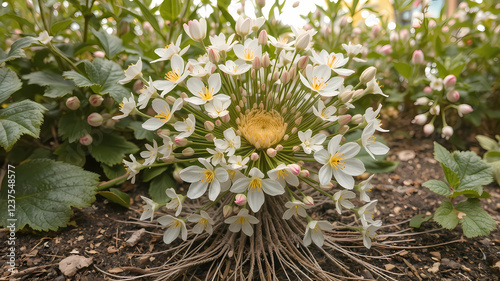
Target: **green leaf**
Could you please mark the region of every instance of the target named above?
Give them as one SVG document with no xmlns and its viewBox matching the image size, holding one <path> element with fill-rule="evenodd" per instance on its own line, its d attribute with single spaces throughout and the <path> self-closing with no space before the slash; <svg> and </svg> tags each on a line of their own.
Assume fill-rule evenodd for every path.
<svg viewBox="0 0 500 281">
<path fill-rule="evenodd" d="M 425 222 L 431 219 L 432 217 L 432 215 L 427 216 L 424 214 L 419 214 L 415 216 L 410 220 L 409 226 L 415 228 L 419 228 L 423 222 Z"/>
<path fill-rule="evenodd" d="M 403 76 L 408 79 L 412 76 L 413 72 L 413 70 L 410 64 L 403 62 L 395 62 L 393 63 L 396 70 Z"/>
<path fill-rule="evenodd" d="M 485 211 L 480 207 L 480 203 L 479 199 L 467 199 L 469 200 L 457 204 L 455 209 L 466 214 L 460 220 L 463 230 L 465 236 L 469 238 L 480 236 L 484 236 L 489 235 L 491 231 L 495 230 L 497 225 L 494 219 Z"/>
<path fill-rule="evenodd" d="M 452 157 L 450 152 L 436 142 L 434 142 L 434 155 L 435 159 L 455 172 L 456 164 Z"/>
<path fill-rule="evenodd" d="M 175 21 L 180 15 L 181 11 L 180 9 L 182 5 L 181 1 L 179 0 L 164 0 L 160 6 L 159 10 L 160 14 L 163 19 L 171 21 Z"/>
<path fill-rule="evenodd" d="M 126 193 L 123 192 L 118 189 L 114 188 L 111 188 L 107 191 L 99 191 L 98 194 L 108 199 L 113 202 L 118 204 L 126 208 L 129 208 L 130 204 L 130 196 Z"/>
<path fill-rule="evenodd" d="M 123 164 L 118 164 L 113 166 L 109 166 L 105 164 L 101 164 L 104 173 L 108 179 L 114 179 L 124 175 L 126 172 L 126 170 Z M 120 182 L 116 183 L 118 184 L 122 183 Z M 126 180 L 124 177 L 124 181 Z"/>
<path fill-rule="evenodd" d="M 236 24 L 235 20 L 234 19 L 230 14 L 227 9 L 227 8 L 219 4 L 217 6 L 218 8 L 221 12 L 225 19 L 229 22 L 230 22 L 231 26 L 235 26 Z"/>
<path fill-rule="evenodd" d="M 484 154 L 484 160 L 488 163 L 490 163 L 500 161 L 500 152 L 498 151 L 489 151 Z"/>
<path fill-rule="evenodd" d="M 149 193 L 152 199 L 156 202 L 160 204 L 164 204 L 170 200 L 167 195 L 166 196 L 165 190 L 169 188 L 174 188 L 175 190 L 176 185 L 170 174 L 165 172 L 151 181 L 149 189 Z"/>
<path fill-rule="evenodd" d="M 137 0 L 133 0 L 135 4 L 137 4 L 141 11 L 143 15 L 146 20 L 145 21 L 149 22 L 155 31 L 161 36 L 165 39 L 165 35 L 164 34 L 161 30 L 158 23 L 156 18 L 151 12 L 149 8 L 144 5 L 141 1 Z"/>
<path fill-rule="evenodd" d="M 134 137 L 139 140 L 141 139 L 145 139 L 150 142 L 154 141 L 153 140 L 153 139 L 157 139 L 158 136 L 155 131 L 153 131 L 147 130 L 142 127 L 143 122 L 137 121 L 133 121 L 127 126 L 130 128 L 134 131 Z"/>
<path fill-rule="evenodd" d="M 65 141 L 65 142 L 58 146 L 54 153 L 54 154 L 58 155 L 58 161 L 65 162 L 77 166 L 83 167 L 86 161 L 86 156 L 81 144 L 78 142 L 70 143 L 69 141 Z"/>
<path fill-rule="evenodd" d="M 455 189 L 458 188 L 458 187 L 460 183 L 460 179 L 459 175 L 446 166 L 444 165 L 442 165 L 443 170 L 447 181 L 450 185 L 452 187 Z"/>
<path fill-rule="evenodd" d="M 74 83 L 72 81 L 64 79 L 61 74 L 56 73 L 47 71 L 40 71 L 34 72 L 23 76 L 23 79 L 27 79 L 29 84 L 35 84 L 43 86 L 48 86 L 45 92 L 44 96 L 54 98 L 59 98 L 71 93 L 76 88 Z"/>
<path fill-rule="evenodd" d="M 121 163 L 125 155 L 137 152 L 140 149 L 134 144 L 125 140 L 125 138 L 119 135 L 115 134 L 103 134 L 101 139 L 94 138 L 94 142 L 92 144 L 89 148 L 91 156 L 95 158 L 98 161 L 107 165 L 112 166 Z"/>
<path fill-rule="evenodd" d="M 78 141 L 83 135 L 91 133 L 91 127 L 88 123 L 84 115 L 79 114 L 75 111 L 70 111 L 64 115 L 60 118 L 58 126 L 58 133 L 64 138 L 62 139 L 67 139 L 71 143 Z"/>
<path fill-rule="evenodd" d="M 53 24 L 51 28 L 52 34 L 57 34 L 61 31 L 66 29 L 70 24 L 74 22 L 74 20 L 70 18 L 71 19 L 67 19 L 60 21 L 59 21 Z"/>
<path fill-rule="evenodd" d="M 449 186 L 445 183 L 439 180 L 430 180 L 422 184 L 423 186 L 428 188 L 432 191 L 440 195 L 442 195 L 447 197 L 451 196 L 451 194 Z"/>
<path fill-rule="evenodd" d="M 43 114 L 47 109 L 43 106 L 35 102 L 28 100 L 24 100 L 19 102 L 11 104 L 7 108 L 0 110 L 0 145 L 7 151 L 9 151 L 23 134 L 27 134 L 38 139 L 40 132 L 40 127 L 43 121 Z"/>
<path fill-rule="evenodd" d="M 0 68 L 0 103 L 2 103 L 6 100 L 15 92 L 21 88 L 22 84 L 21 80 L 17 77 L 16 73 L 9 68 Z"/>
<path fill-rule="evenodd" d="M 60 227 L 65 227 L 72 213 L 71 207 L 83 208 L 89 206 L 95 199 L 96 188 L 99 182 L 97 174 L 85 171 L 81 168 L 66 163 L 53 161 L 48 159 L 35 159 L 27 162 L 15 168 L 16 181 L 15 196 L 15 200 L 16 208 L 15 212 L 16 224 L 16 229 L 21 229 L 28 225 L 33 229 L 43 231 L 56 230 Z M 7 177 L 5 177 L 1 191 L 0 218 L 0 223 L 5 224 L 8 217 L 7 205 L 8 195 L 8 184 Z"/>
<path fill-rule="evenodd" d="M 98 85 L 97 84 L 91 81 L 86 77 L 82 75 L 77 72 L 72 70 L 73 71 L 67 71 L 63 73 L 63 76 L 67 79 L 73 80 L 75 84 L 79 87 L 90 87 L 96 85 Z"/>
<path fill-rule="evenodd" d="M 144 182 L 148 182 L 152 180 L 152 179 L 165 172 L 168 168 L 167 166 L 163 166 L 165 167 L 161 167 L 149 168 L 144 170 L 143 179 Z"/>
<path fill-rule="evenodd" d="M 119 38 L 115 36 L 111 35 L 106 32 L 100 31 L 94 30 L 96 29 L 91 29 L 93 34 L 95 35 L 99 42 L 101 47 L 105 50 L 106 55 L 110 60 L 114 57 L 119 53 L 124 50 L 123 43 L 122 39 Z"/>
<path fill-rule="evenodd" d="M 4 52 L 0 52 L 0 64 L 7 61 L 26 56 L 25 55 L 23 48 L 30 46 L 33 42 L 39 42 L 32 37 L 24 37 L 15 41 L 11 46 L 11 48 L 8 54 Z"/>
<path fill-rule="evenodd" d="M 491 164 L 493 171 L 493 175 L 495 179 L 496 183 L 500 185 L 500 161 L 499 161 L 491 163 Z"/>
<path fill-rule="evenodd" d="M 492 169 L 490 165 L 485 162 L 477 155 L 473 152 L 469 151 L 463 152 L 456 152 L 452 155 L 457 165 L 457 173 L 460 177 L 460 183 L 456 191 L 471 190 L 478 190 L 479 195 L 481 195 L 482 189 L 480 193 L 477 187 L 479 186 L 486 185 L 492 182 Z"/>
<path fill-rule="evenodd" d="M 447 229 L 451 229 L 455 228 L 459 221 L 457 213 L 454 210 L 452 203 L 448 201 L 444 201 L 441 205 L 436 211 L 434 215 L 434 220 L 443 227 Z"/>
<path fill-rule="evenodd" d="M 5 18 L 10 18 L 16 21 L 22 29 L 24 25 L 27 26 L 30 31 L 35 31 L 34 24 L 27 19 L 24 18 L 17 15 L 12 12 L 10 13 L 9 13 L 2 15 Z"/>
<path fill-rule="evenodd" d="M 482 190 L 482 188 L 480 188 L 479 192 L 476 190 L 466 190 L 458 192 L 458 191 L 453 192 L 451 198 L 457 197 L 461 195 L 463 195 L 468 198 L 489 198 L 492 196 L 487 192 Z"/>
</svg>

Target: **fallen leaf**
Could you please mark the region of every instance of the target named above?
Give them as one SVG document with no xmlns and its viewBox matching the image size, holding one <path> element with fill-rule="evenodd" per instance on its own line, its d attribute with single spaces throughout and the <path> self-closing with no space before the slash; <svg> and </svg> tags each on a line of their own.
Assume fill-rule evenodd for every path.
<svg viewBox="0 0 500 281">
<path fill-rule="evenodd" d="M 62 260 L 59 264 L 59 270 L 66 276 L 70 277 L 74 276 L 79 269 L 88 267 L 92 262 L 92 258 L 87 258 L 82 256 L 72 255 Z"/>
<path fill-rule="evenodd" d="M 124 271 L 122 268 L 118 267 L 114 268 L 113 268 L 108 271 L 110 273 L 120 273 Z"/>
</svg>

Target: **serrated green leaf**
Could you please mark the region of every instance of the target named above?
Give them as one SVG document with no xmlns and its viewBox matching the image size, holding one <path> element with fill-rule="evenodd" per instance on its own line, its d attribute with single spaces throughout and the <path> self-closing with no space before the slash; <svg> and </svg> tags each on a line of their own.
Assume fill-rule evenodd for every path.
<svg viewBox="0 0 500 281">
<path fill-rule="evenodd" d="M 182 4 L 180 0 L 164 0 L 160 6 L 159 10 L 161 15 L 163 19 L 171 21 L 177 20 L 176 19 L 180 16 L 181 10 L 180 11 Z"/>
<path fill-rule="evenodd" d="M 2 103 L 6 100 L 15 92 L 21 88 L 22 84 L 21 80 L 17 77 L 16 73 L 9 68 L 0 68 L 0 103 Z"/>
<path fill-rule="evenodd" d="M 438 142 L 434 142 L 434 156 L 437 161 L 451 169 L 451 170 L 456 171 L 456 164 L 452 157 L 451 153 L 442 146 L 437 143 Z"/>
<path fill-rule="evenodd" d="M 460 183 L 456 191 L 469 190 L 477 190 L 480 196 L 481 193 L 477 187 L 479 186 L 486 185 L 492 182 L 492 169 L 490 165 L 485 162 L 477 155 L 473 152 L 470 151 L 458 152 L 453 153 L 453 158 L 456 163 L 456 171 L 460 178 Z"/>
<path fill-rule="evenodd" d="M 96 85 L 98 85 L 97 84 L 91 81 L 86 77 L 82 75 L 77 72 L 72 70 L 73 71 L 67 71 L 63 73 L 63 76 L 67 79 L 73 80 L 75 84 L 79 87 L 90 87 Z"/>
<path fill-rule="evenodd" d="M 127 126 L 130 128 L 134 131 L 134 137 L 139 140 L 141 139 L 145 139 L 151 142 L 158 137 L 155 131 L 145 130 L 142 126 L 143 122 L 137 121 L 133 121 Z"/>
<path fill-rule="evenodd" d="M 27 134 L 33 137 L 38 138 L 40 131 L 40 127 L 43 121 L 43 114 L 47 109 L 43 106 L 35 102 L 28 100 L 24 100 L 19 102 L 11 104 L 7 108 L 0 110 L 0 145 L 7 151 L 9 151 L 23 134 Z"/>
<path fill-rule="evenodd" d="M 91 133 L 91 127 L 88 123 L 85 117 L 81 115 L 74 111 L 71 111 L 61 117 L 59 121 L 58 128 L 58 133 L 64 138 L 62 139 L 66 139 L 71 143 L 78 141 L 83 135 Z"/>
<path fill-rule="evenodd" d="M 43 231 L 56 230 L 60 227 L 65 227 L 72 213 L 71 207 L 83 208 L 89 206 L 95 199 L 96 188 L 99 182 L 97 174 L 85 171 L 79 167 L 68 164 L 47 159 L 35 159 L 27 162 L 15 168 L 16 182 L 15 194 L 16 205 L 15 218 L 17 219 L 16 224 L 16 229 L 21 229 L 28 225 L 33 229 Z M 0 218 L 0 222 L 4 227 L 8 217 L 7 204 L 8 196 L 7 177 L 5 177 L 1 191 Z"/>
<path fill-rule="evenodd" d="M 152 199 L 156 202 L 160 204 L 164 204 L 170 200 L 170 198 L 166 195 L 165 190 L 169 188 L 174 188 L 174 190 L 176 186 L 175 182 L 170 174 L 166 172 L 164 172 L 159 176 L 155 178 L 151 181 L 149 189 L 149 193 Z"/>
<path fill-rule="evenodd" d="M 118 204 L 126 208 L 129 208 L 130 204 L 130 196 L 126 193 L 123 192 L 118 189 L 114 188 L 111 188 L 107 191 L 99 191 L 98 194 L 108 199 L 113 202 Z"/>
<path fill-rule="evenodd" d="M 122 39 L 119 38 L 115 36 L 111 35 L 106 32 L 98 31 L 94 29 L 91 29 L 93 34 L 95 35 L 99 42 L 101 47 L 103 48 L 108 58 L 111 59 L 117 55 L 119 53 L 124 50 L 123 43 Z"/>
<path fill-rule="evenodd" d="M 122 162 L 124 155 L 134 153 L 140 149 L 134 144 L 125 140 L 125 138 L 119 135 L 113 134 L 103 134 L 101 139 L 94 138 L 94 142 L 92 144 L 89 148 L 90 153 L 96 160 L 109 166 L 113 166 Z"/>
<path fill-rule="evenodd" d="M 403 62 L 394 62 L 393 64 L 396 70 L 403 76 L 408 79 L 412 76 L 413 72 L 413 70 L 410 64 Z"/>
<path fill-rule="evenodd" d="M 427 216 L 424 214 L 419 214 L 415 216 L 410 220 L 409 226 L 415 228 L 419 228 L 423 222 L 425 222 L 431 219 L 432 217 L 432 215 Z"/>
<path fill-rule="evenodd" d="M 105 164 L 101 164 L 104 173 L 108 179 L 114 179 L 124 175 L 126 172 L 126 170 L 123 164 L 118 164 L 113 166 L 109 166 Z M 116 183 L 119 184 L 123 182 L 121 182 Z M 127 178 L 124 178 L 124 182 L 126 179 Z"/>
<path fill-rule="evenodd" d="M 57 34 L 61 31 L 66 29 L 70 24 L 74 22 L 74 20 L 70 18 L 71 19 L 67 19 L 60 21 L 59 21 L 53 24 L 51 28 L 52 34 Z"/>
<path fill-rule="evenodd" d="M 480 203 L 479 199 L 467 199 L 469 200 L 460 203 L 456 205 L 455 209 L 466 214 L 460 220 L 463 230 L 465 236 L 469 238 L 481 236 L 489 235 L 491 231 L 495 230 L 497 225 L 494 219 L 485 211 L 480 207 Z"/>
<path fill-rule="evenodd" d="M 495 141 L 495 140 L 485 136 L 481 135 L 477 135 L 476 138 L 482 148 L 488 151 L 500 151 L 500 147 L 499 143 Z"/>
<path fill-rule="evenodd" d="M 23 76 L 23 79 L 27 79 L 29 84 L 35 84 L 43 86 L 48 86 L 45 92 L 44 96 L 54 98 L 59 98 L 71 93 L 76 88 L 74 83 L 70 80 L 66 80 L 62 75 L 53 72 L 45 71 L 40 71 L 34 72 Z"/>
<path fill-rule="evenodd" d="M 459 175 L 446 166 L 444 165 L 442 165 L 443 170 L 447 181 L 454 189 L 458 188 L 458 187 L 460 183 L 460 179 Z"/>
<path fill-rule="evenodd" d="M 434 220 L 443 227 L 447 229 L 451 229 L 455 228 L 459 221 L 457 213 L 454 210 L 452 203 L 448 201 L 444 201 L 441 205 L 436 211 L 434 215 Z"/>
<path fill-rule="evenodd" d="M 25 56 L 25 53 L 23 49 L 29 46 L 33 43 L 37 42 L 39 42 L 32 37 L 24 37 L 15 41 L 11 46 L 9 53 L 7 54 L 4 52 L 0 52 L 0 65 L 4 62 L 8 61 Z"/>
<path fill-rule="evenodd" d="M 440 195 L 446 196 L 447 197 L 451 196 L 451 192 L 449 186 L 445 183 L 439 180 L 430 180 L 422 184 L 423 186 L 428 188 L 432 191 Z"/>
<path fill-rule="evenodd" d="M 58 155 L 58 161 L 65 162 L 77 166 L 83 167 L 86 161 L 85 153 L 82 146 L 79 142 L 69 143 L 69 141 L 65 141 L 65 142 L 58 146 L 54 153 L 54 154 Z"/>
<path fill-rule="evenodd" d="M 166 166 L 162 167 L 148 168 L 144 170 L 143 179 L 144 182 L 148 182 L 152 180 L 154 178 L 165 172 L 168 168 L 169 167 Z"/>
<path fill-rule="evenodd" d="M 492 196 L 487 192 L 482 190 L 482 187 L 481 189 L 481 194 L 480 194 L 475 190 L 467 190 L 458 192 L 456 191 L 453 193 L 451 197 L 453 198 L 458 196 L 463 195 L 468 198 L 489 198 Z"/>
</svg>

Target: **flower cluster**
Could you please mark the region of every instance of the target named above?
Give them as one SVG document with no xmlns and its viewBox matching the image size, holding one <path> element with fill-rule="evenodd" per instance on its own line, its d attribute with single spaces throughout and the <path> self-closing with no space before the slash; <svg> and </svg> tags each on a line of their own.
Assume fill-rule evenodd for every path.
<svg viewBox="0 0 500 281">
<path fill-rule="evenodd" d="M 130 115 L 139 115 L 146 119 L 142 126 L 146 130 L 156 131 L 163 141 L 146 146 L 147 150 L 140 153 L 144 161 L 138 161 L 130 154 L 131 161 L 124 161 L 132 181 L 141 169 L 172 164 L 183 168 L 178 174 L 179 179 L 190 184 L 185 195 L 177 194 L 174 189 L 167 189 L 167 194 L 171 201 L 164 207 L 175 210 L 175 214 L 159 217 L 157 222 L 168 227 L 164 237 L 165 243 L 170 243 L 180 234 L 182 239 L 187 240 L 187 223 L 193 224 L 192 233 L 212 233 L 214 224 L 223 220 L 230 231 L 253 235 L 253 225 L 260 223 L 254 214 L 262 210 L 267 199 L 276 196 L 286 197 L 282 219 L 304 219 L 308 222 L 304 237 L 304 244 L 324 245 L 323 232 L 332 230 L 332 224 L 326 221 L 317 221 L 308 216 L 308 211 L 314 204 L 314 198 L 302 192 L 305 187 L 314 189 L 316 195 L 329 197 L 340 215 L 346 209 L 354 210 L 362 223 L 355 229 L 363 235 L 364 245 L 369 249 L 376 230 L 382 223 L 372 219 L 377 200 L 371 201 L 367 193 L 371 188 L 369 180 L 356 184 L 355 177 L 365 173 L 365 165 L 356 156 L 363 147 L 371 156 L 387 154 L 389 148 L 375 139 L 374 132 L 383 130 L 378 116 L 382 106 L 366 109 L 364 114 L 348 115 L 348 111 L 354 108 L 354 102 L 369 94 L 383 94 L 376 80 L 376 70 L 373 66 L 363 71 L 358 85 L 345 85 L 345 78 L 356 72 L 346 67 L 362 60 L 356 58 L 358 45 L 344 45 L 346 53 L 331 53 L 314 49 L 312 39 L 316 32 L 311 30 L 295 29 L 276 38 L 261 29 L 264 19 L 242 18 L 237 21 L 234 34 L 228 37 L 223 34 L 208 37 L 211 45 L 206 45 L 207 25 L 205 19 L 191 21 L 183 26 L 187 35 L 205 50 L 205 54 L 195 59 L 186 60 L 182 57 L 186 49 L 180 49 L 180 38 L 166 50 L 156 51 L 161 58 L 153 61 L 168 61 L 170 66 L 163 80 L 142 79 L 140 61 L 127 69 L 126 74 L 143 80 L 144 86 L 136 104 L 135 97 L 123 100 L 120 118 Z M 184 199 L 197 199 L 208 194 L 208 202 L 195 212 L 182 210 Z M 344 135 L 362 129 L 362 137 L 355 141 L 346 142 Z M 150 201 L 142 219 L 152 218 L 155 209 Z M 352 201 L 356 195 L 366 204 L 357 209 Z M 221 214 L 210 212 L 214 206 L 224 206 Z M 321 163 L 319 171 L 307 163 Z M 148 107 L 150 115 L 139 111 Z"/>
</svg>

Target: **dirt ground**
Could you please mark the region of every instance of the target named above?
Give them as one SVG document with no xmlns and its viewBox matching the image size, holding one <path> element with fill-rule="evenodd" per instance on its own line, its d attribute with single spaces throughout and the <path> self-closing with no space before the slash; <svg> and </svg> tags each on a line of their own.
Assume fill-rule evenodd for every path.
<svg viewBox="0 0 500 281">
<path fill-rule="evenodd" d="M 133 201 L 129 210 L 111 203 L 101 197 L 89 208 L 74 211 L 74 215 L 68 227 L 49 233 L 24 230 L 17 233 L 17 268 L 19 273 L 8 277 L 5 253 L 0 260 L 0 280 L 105 280 L 105 276 L 98 269 L 118 274 L 138 274 L 143 269 L 162 265 L 166 256 L 140 257 L 135 255 L 160 251 L 169 247 L 163 243 L 161 236 L 148 233 L 134 246 L 128 246 L 125 242 L 139 227 L 133 224 L 123 222 L 137 219 L 142 211 L 142 201 L 139 196 L 147 194 L 147 188 L 138 186 L 128 191 Z M 500 272 L 500 230 L 495 230 L 490 236 L 471 239 L 464 238 L 460 227 L 450 231 L 440 229 L 436 223 L 429 221 L 410 233 L 432 231 L 427 233 L 403 237 L 399 240 L 412 239 L 398 244 L 409 248 L 395 251 L 376 247 L 371 250 L 359 250 L 372 255 L 398 253 L 386 259 L 372 259 L 368 261 L 392 272 L 403 274 L 394 278 L 401 280 L 499 280 Z M 374 181 L 375 187 L 372 191 L 371 197 L 379 200 L 377 217 L 382 219 L 385 225 L 399 222 L 409 219 L 418 214 L 429 214 L 438 208 L 442 198 L 420 185 L 430 179 L 442 179 L 443 175 L 439 163 L 433 159 L 433 140 L 422 136 L 420 127 L 405 122 L 385 136 L 391 149 L 388 159 L 400 161 L 398 168 L 393 173 L 376 175 Z M 72 279 L 64 276 L 59 269 L 59 261 L 71 255 L 77 255 L 92 258 L 93 262 L 89 267 L 80 269 Z M 493 184 L 484 188 L 493 196 L 482 201 L 484 209 L 500 223 L 500 188 Z M 351 266 L 353 272 L 368 279 L 372 276 L 354 262 Z M 471 149 L 479 151 L 478 144 L 469 138 Z M 0 231 L 0 241 L 6 241 L 7 231 Z M 408 223 L 400 225 L 401 230 L 408 227 Z M 318 210 L 328 216 L 328 210 Z M 377 243 L 386 243 L 382 237 Z M 2 248 L 7 248 L 6 244 L 2 243 Z"/>
</svg>

